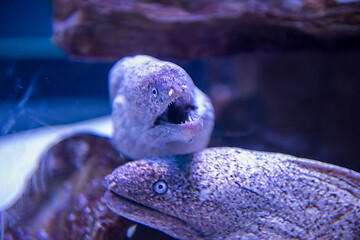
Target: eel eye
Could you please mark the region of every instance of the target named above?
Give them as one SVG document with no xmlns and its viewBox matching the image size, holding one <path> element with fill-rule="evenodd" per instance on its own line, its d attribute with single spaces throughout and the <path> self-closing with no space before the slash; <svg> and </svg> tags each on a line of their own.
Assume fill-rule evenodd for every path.
<svg viewBox="0 0 360 240">
<path fill-rule="evenodd" d="M 167 185 L 165 181 L 160 181 L 162 180 L 155 182 L 153 185 L 153 189 L 156 193 L 160 194 L 164 194 L 167 190 L 168 186 L 167 188 Z"/>
<path fill-rule="evenodd" d="M 152 87 L 151 91 L 153 96 L 156 97 L 158 96 L 158 90 L 154 87 Z"/>
</svg>

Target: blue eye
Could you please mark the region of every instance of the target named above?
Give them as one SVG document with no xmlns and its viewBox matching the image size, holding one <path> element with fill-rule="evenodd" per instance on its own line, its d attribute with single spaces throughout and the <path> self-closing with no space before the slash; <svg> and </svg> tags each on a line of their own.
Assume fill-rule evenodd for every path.
<svg viewBox="0 0 360 240">
<path fill-rule="evenodd" d="M 167 185 L 165 181 L 161 181 L 161 180 L 153 184 L 153 189 L 156 193 L 160 194 L 164 194 L 167 190 L 168 186 L 167 188 Z"/>
<path fill-rule="evenodd" d="M 151 91 L 153 96 L 156 97 L 158 96 L 158 90 L 154 87 L 152 87 Z"/>
</svg>

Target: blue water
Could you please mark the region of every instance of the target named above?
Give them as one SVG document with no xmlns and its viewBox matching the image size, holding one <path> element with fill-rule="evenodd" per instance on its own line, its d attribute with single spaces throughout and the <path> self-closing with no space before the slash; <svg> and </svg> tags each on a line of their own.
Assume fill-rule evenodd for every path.
<svg viewBox="0 0 360 240">
<path fill-rule="evenodd" d="M 36 0 L 32 1 L 20 0 L 11 1 L 0 1 L 0 136 L 21 131 L 43 126 L 69 123 L 106 115 L 110 113 L 110 107 L 108 103 L 107 82 L 107 73 L 112 63 L 92 64 L 75 61 L 69 61 L 64 54 L 52 44 L 50 40 L 52 32 L 51 25 L 51 0 Z"/>
<path fill-rule="evenodd" d="M 1 59 L 0 64 L 0 136 L 18 131 L 46 125 L 64 124 L 110 114 L 110 107 L 108 102 L 107 83 L 107 72 L 112 64 L 89 64 L 85 63 L 71 62 L 65 59 L 27 59 L 23 60 L 19 59 Z"/>
</svg>

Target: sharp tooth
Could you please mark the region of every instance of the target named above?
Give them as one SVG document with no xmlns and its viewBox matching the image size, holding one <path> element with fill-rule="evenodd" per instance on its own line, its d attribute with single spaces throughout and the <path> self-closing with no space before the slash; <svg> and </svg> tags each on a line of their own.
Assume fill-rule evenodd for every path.
<svg viewBox="0 0 360 240">
<path fill-rule="evenodd" d="M 173 94 L 174 92 L 175 91 L 171 88 L 169 92 L 168 93 L 168 94 L 170 98 Z"/>
<path fill-rule="evenodd" d="M 136 230 L 137 226 L 137 224 L 130 226 L 127 231 L 126 235 L 129 240 L 134 234 Z"/>
</svg>

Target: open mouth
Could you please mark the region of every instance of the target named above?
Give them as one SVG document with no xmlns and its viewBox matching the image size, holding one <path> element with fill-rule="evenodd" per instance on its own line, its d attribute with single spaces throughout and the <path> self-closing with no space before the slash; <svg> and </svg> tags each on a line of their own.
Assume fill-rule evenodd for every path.
<svg viewBox="0 0 360 240">
<path fill-rule="evenodd" d="M 154 123 L 154 125 L 168 124 L 183 124 L 187 122 L 193 121 L 194 117 L 195 116 L 191 113 L 197 108 L 186 101 L 184 97 L 179 97 L 170 103 L 164 111 L 164 112 L 157 117 Z"/>
</svg>

